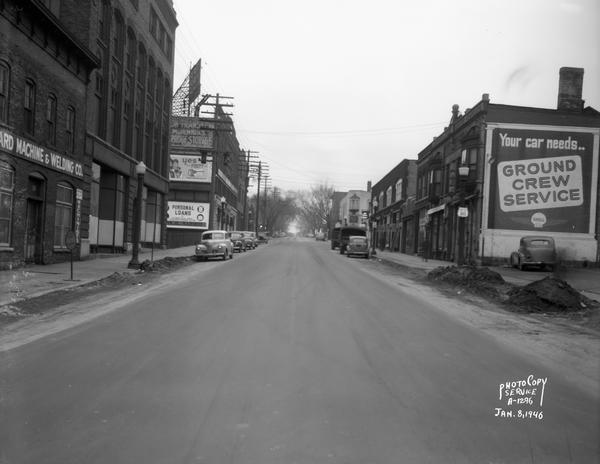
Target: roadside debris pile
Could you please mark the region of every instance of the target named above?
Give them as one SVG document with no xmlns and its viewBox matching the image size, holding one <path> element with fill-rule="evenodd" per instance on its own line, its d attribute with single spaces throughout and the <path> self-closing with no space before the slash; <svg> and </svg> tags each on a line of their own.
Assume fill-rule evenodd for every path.
<svg viewBox="0 0 600 464">
<path fill-rule="evenodd" d="M 573 312 L 587 309 L 595 305 L 593 301 L 584 296 L 574 289 L 565 281 L 555 277 L 550 276 L 545 278 L 531 283 L 522 287 L 517 287 L 508 292 L 508 299 L 506 303 L 519 311 L 530 312 Z"/>
<path fill-rule="evenodd" d="M 499 288 L 506 284 L 503 278 L 500 274 L 485 267 L 479 267 L 467 265 L 465 266 L 455 266 L 439 267 L 429 272 L 427 276 L 429 280 L 443 283 L 459 287 L 459 288 L 466 289 L 474 293 L 482 294 L 498 298 L 500 297 L 500 293 Z"/>
<path fill-rule="evenodd" d="M 153 261 L 147 260 L 143 261 L 140 265 L 140 271 L 145 272 L 158 272 L 172 269 L 178 267 L 187 263 L 191 261 L 191 257 L 166 257 L 159 260 Z"/>
</svg>

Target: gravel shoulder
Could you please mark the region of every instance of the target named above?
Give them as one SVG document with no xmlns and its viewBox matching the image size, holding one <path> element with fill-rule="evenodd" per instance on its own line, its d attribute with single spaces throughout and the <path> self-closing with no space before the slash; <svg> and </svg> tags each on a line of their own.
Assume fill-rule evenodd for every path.
<svg viewBox="0 0 600 464">
<path fill-rule="evenodd" d="M 531 360 L 542 367 L 561 372 L 561 376 L 572 379 L 585 391 L 600 400 L 600 333 L 598 322 L 600 309 L 597 303 L 587 308 L 570 312 L 524 312 L 522 308 L 515 308 L 507 304 L 509 293 L 515 289 L 515 285 L 496 283 L 498 294 L 491 295 L 489 288 L 481 292 L 463 286 L 450 284 L 429 279 L 426 271 L 373 259 L 365 267 L 365 272 L 375 276 L 393 286 L 401 288 L 403 292 L 428 300 L 434 308 L 451 315 L 458 321 L 488 334 L 510 349 L 522 353 L 527 353 Z"/>
</svg>

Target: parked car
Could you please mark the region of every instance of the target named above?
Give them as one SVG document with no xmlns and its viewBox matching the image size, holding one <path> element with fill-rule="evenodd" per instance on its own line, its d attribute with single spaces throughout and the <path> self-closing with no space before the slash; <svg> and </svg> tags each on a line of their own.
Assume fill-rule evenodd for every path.
<svg viewBox="0 0 600 464">
<path fill-rule="evenodd" d="M 230 233 L 230 237 L 233 244 L 233 252 L 245 252 L 247 248 L 246 243 L 244 239 L 244 233 L 239 231 L 233 231 L 231 232 Z"/>
<path fill-rule="evenodd" d="M 346 254 L 348 257 L 353 256 L 361 256 L 368 259 L 369 257 L 369 251 L 367 239 L 365 236 L 350 236 L 346 248 Z"/>
<path fill-rule="evenodd" d="M 257 247 L 258 243 L 255 232 L 251 231 L 243 231 L 245 241 L 248 249 L 254 249 Z"/>
<path fill-rule="evenodd" d="M 267 233 L 258 233 L 257 236 L 257 240 L 259 244 L 264 244 L 268 243 L 269 239 L 269 237 Z"/>
<path fill-rule="evenodd" d="M 325 233 L 321 232 L 318 232 L 315 236 L 316 240 L 319 241 L 324 241 L 326 240 L 326 236 Z"/>
<path fill-rule="evenodd" d="M 525 236 L 520 239 L 520 245 L 518 250 L 511 253 L 510 260 L 511 267 L 516 267 L 523 271 L 528 266 L 536 266 L 541 268 L 548 267 L 553 270 L 556 265 L 557 258 L 554 238 L 547 236 Z"/>
<path fill-rule="evenodd" d="M 331 245 L 331 249 L 333 250 L 338 247 L 340 254 L 344 254 L 348 245 L 348 241 L 350 236 L 366 236 L 366 229 L 361 227 L 349 226 L 345 226 L 341 227 L 336 227 L 332 232 Z"/>
<path fill-rule="evenodd" d="M 220 257 L 224 260 L 233 258 L 233 244 L 230 238 L 230 234 L 226 231 L 222 230 L 210 230 L 202 233 L 201 235 L 200 242 L 195 245 L 195 253 L 196 259 L 205 261 L 211 258 L 216 258 Z"/>
</svg>

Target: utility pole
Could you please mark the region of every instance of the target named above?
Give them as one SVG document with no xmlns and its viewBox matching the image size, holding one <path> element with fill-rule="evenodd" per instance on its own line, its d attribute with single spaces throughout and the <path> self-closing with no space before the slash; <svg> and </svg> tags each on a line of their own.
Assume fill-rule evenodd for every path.
<svg viewBox="0 0 600 464">
<path fill-rule="evenodd" d="M 262 163 L 263 162 L 259 161 L 258 168 L 258 189 L 257 194 L 256 209 L 255 230 L 255 234 L 259 233 L 258 232 L 258 228 L 260 207 L 260 189 L 261 181 L 262 167 Z"/>
<path fill-rule="evenodd" d="M 255 160 L 259 158 L 255 155 L 260 153 L 256 151 L 246 150 L 245 165 L 242 174 L 245 178 L 245 185 L 244 208 L 243 212 L 244 216 L 244 230 L 249 230 L 249 225 L 248 210 L 247 201 L 248 191 L 250 179 L 251 170 L 257 167 Z"/>
</svg>

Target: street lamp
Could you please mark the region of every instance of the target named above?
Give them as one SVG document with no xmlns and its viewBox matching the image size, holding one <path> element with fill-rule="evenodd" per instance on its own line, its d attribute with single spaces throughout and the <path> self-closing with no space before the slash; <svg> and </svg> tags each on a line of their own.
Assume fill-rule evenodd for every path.
<svg viewBox="0 0 600 464">
<path fill-rule="evenodd" d="M 377 224 L 376 218 L 374 216 L 376 212 L 378 207 L 378 202 L 376 197 L 372 201 L 371 205 L 372 209 L 371 216 L 371 224 L 370 222 L 371 228 L 371 256 L 375 256 L 376 254 L 375 241 L 375 236 Z"/>
<path fill-rule="evenodd" d="M 227 202 L 225 196 L 221 197 L 221 229 L 224 230 L 225 230 L 226 227 L 225 212 Z"/>
<path fill-rule="evenodd" d="M 460 266 L 464 264 L 464 240 L 465 234 L 464 230 L 465 226 L 465 219 L 468 215 L 468 209 L 465 205 L 465 188 L 464 181 L 469 174 L 469 166 L 459 166 L 458 170 L 459 174 L 459 182 L 461 183 L 460 204 L 457 212 L 459 224 L 458 225 L 458 243 L 457 264 Z"/>
<path fill-rule="evenodd" d="M 142 160 L 136 166 L 135 171 L 137 175 L 137 195 L 134 202 L 134 213 L 133 236 L 133 241 L 132 258 L 128 265 L 128 268 L 135 269 L 140 269 L 139 257 L 140 235 L 142 220 L 142 202 L 144 179 L 146 170 L 146 166 Z"/>
</svg>

